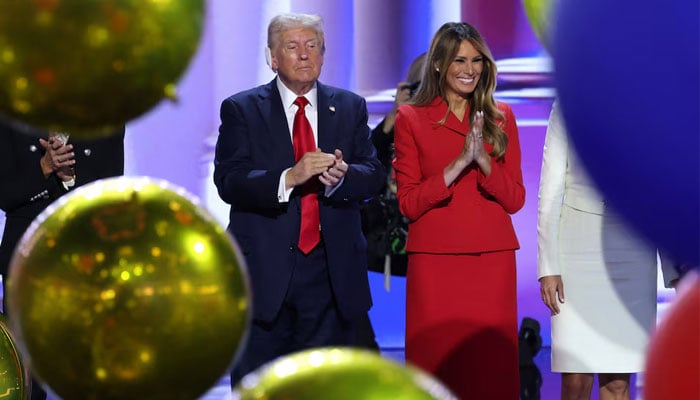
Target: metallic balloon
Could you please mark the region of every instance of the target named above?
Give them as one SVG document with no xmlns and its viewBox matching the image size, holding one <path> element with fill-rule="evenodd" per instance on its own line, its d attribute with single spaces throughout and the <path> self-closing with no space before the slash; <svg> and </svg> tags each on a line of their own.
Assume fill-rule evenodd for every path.
<svg viewBox="0 0 700 400">
<path fill-rule="evenodd" d="M 400 399 L 407 400 L 430 399 L 458 399 L 444 385 L 429 375 L 414 367 L 401 365 L 374 352 L 353 348 L 337 348 L 327 347 L 307 350 L 278 358 L 244 377 L 234 390 L 233 398 L 243 400 L 315 400 L 321 398 L 339 400 L 351 400 L 360 399 L 369 400 Z"/>
<path fill-rule="evenodd" d="M 60 198 L 35 219 L 19 243 L 11 262 L 7 292 L 10 321 L 21 351 L 34 374 L 55 393 L 64 399 L 195 399 L 216 383 L 230 366 L 250 325 L 250 299 L 247 268 L 235 242 L 193 196 L 169 183 L 141 177 L 121 177 L 96 181 Z"/>
<path fill-rule="evenodd" d="M 205 0 L 33 0 L 33 1 L 0 1 L 0 115 L 30 133 L 40 134 L 47 130 L 70 132 L 75 137 L 106 135 L 150 109 L 165 97 L 175 97 L 175 83 L 186 68 L 199 43 L 203 25 Z"/>
<path fill-rule="evenodd" d="M 11 400 L 25 400 L 29 398 L 30 389 L 29 385 L 30 381 L 27 370 L 24 366 L 20 353 L 17 348 L 14 338 L 9 329 L 7 321 L 4 315 L 0 313 L 0 398 Z"/>
<path fill-rule="evenodd" d="M 555 15 L 553 9 L 559 1 L 557 0 L 522 0 L 526 14 L 532 28 L 540 42 L 546 49 L 551 50 L 551 38 L 553 33 L 554 25 L 553 21 Z"/>
</svg>

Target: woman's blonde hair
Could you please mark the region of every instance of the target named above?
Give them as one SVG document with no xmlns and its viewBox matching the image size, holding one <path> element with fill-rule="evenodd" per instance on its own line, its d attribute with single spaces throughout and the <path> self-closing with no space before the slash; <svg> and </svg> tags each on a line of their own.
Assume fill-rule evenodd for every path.
<svg viewBox="0 0 700 400">
<path fill-rule="evenodd" d="M 494 146 L 491 155 L 500 159 L 505 155 L 508 139 L 502 128 L 505 116 L 500 111 L 493 96 L 496 87 L 497 77 L 497 68 L 490 50 L 482 37 L 474 27 L 466 23 L 460 22 L 450 22 L 441 26 L 433 37 L 420 84 L 410 103 L 419 106 L 427 106 L 439 95 L 449 106 L 449 101 L 445 95 L 446 75 L 459 50 L 461 43 L 466 40 L 482 55 L 484 67 L 477 85 L 474 91 L 467 99 L 469 106 L 469 121 L 472 121 L 477 111 L 483 111 L 484 115 L 483 138 Z M 447 115 L 437 124 L 445 123 Z"/>
</svg>

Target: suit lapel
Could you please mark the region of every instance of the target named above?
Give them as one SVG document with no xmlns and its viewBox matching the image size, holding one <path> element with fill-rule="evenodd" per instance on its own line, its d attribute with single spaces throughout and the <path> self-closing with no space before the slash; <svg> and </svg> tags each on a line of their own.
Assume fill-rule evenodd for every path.
<svg viewBox="0 0 700 400">
<path fill-rule="evenodd" d="M 445 127 L 458 134 L 459 134 L 465 137 L 469 130 L 469 124 L 466 122 L 460 122 L 452 113 L 448 113 L 447 103 L 439 97 L 438 97 L 428 106 L 427 111 L 430 120 L 436 123 L 441 120 L 447 115 L 447 119 L 441 126 Z M 468 119 L 468 112 L 464 117 Z"/>
<path fill-rule="evenodd" d="M 270 135 L 270 139 L 274 146 L 276 156 L 282 157 L 290 163 L 294 165 L 294 154 L 293 145 L 290 138 L 290 128 L 288 125 L 280 94 L 275 79 L 262 88 L 260 92 L 258 105 L 260 113 Z"/>
<path fill-rule="evenodd" d="M 317 146 L 321 148 L 324 152 L 332 153 L 337 142 L 335 135 L 337 134 L 337 118 L 335 114 L 336 110 L 336 105 L 334 99 L 334 93 L 332 89 L 317 82 L 318 117 L 318 133 L 317 131 L 318 141 Z"/>
</svg>

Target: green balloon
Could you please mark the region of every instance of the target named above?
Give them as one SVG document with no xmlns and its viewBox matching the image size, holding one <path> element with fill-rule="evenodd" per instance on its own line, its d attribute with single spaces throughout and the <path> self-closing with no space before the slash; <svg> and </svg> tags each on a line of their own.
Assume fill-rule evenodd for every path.
<svg viewBox="0 0 700 400">
<path fill-rule="evenodd" d="M 168 182 L 146 177 L 121 177 L 100 180 L 72 191 L 59 199 L 37 217 L 18 244 L 12 259 L 6 295 L 11 324 L 20 350 L 35 377 L 63 399 L 123 400 L 127 399 L 172 400 L 192 400 L 202 395 L 226 373 L 248 328 L 250 319 L 250 294 L 246 267 L 237 244 L 222 226 L 186 191 Z"/>
<path fill-rule="evenodd" d="M 247 400 L 315 400 L 321 398 L 340 400 L 370 400 L 401 399 L 405 400 L 458 399 L 446 387 L 435 378 L 412 366 L 406 366 L 385 358 L 374 352 L 354 348 L 326 347 L 307 350 L 279 358 L 265 365 L 245 376 L 234 390 L 234 399 Z"/>
<path fill-rule="evenodd" d="M 0 314 L 0 398 L 11 400 L 23 400 L 28 399 L 30 390 L 29 385 L 28 372 L 24 365 L 13 336 L 10 332 L 6 318 L 3 314 Z"/>
<path fill-rule="evenodd" d="M 145 1 L 141 0 L 33 0 L 33 1 L 0 1 L 0 116 L 32 133 L 40 134 L 47 130 L 68 132 L 74 137 L 90 137 L 110 134 L 127 122 L 151 109 L 164 98 L 175 98 L 177 81 L 188 65 L 199 44 L 204 22 L 205 0 Z"/>
<path fill-rule="evenodd" d="M 551 49 L 551 43 L 553 22 L 553 9 L 555 6 L 556 0 L 523 0 L 524 8 L 530 24 L 538 38 L 545 48 L 549 50 Z"/>
</svg>

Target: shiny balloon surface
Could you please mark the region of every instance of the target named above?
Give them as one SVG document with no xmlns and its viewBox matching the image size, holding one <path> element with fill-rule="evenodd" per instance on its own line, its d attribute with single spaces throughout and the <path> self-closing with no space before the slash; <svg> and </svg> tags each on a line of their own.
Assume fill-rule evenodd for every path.
<svg viewBox="0 0 700 400">
<path fill-rule="evenodd" d="M 262 399 L 269 400 L 314 400 L 319 399 L 352 400 L 360 399 L 367 400 L 401 399 L 406 400 L 431 399 L 457 399 L 454 395 L 439 381 L 418 369 L 387 359 L 376 353 L 360 349 L 327 347 L 307 350 L 279 358 L 261 367 L 257 370 L 245 376 L 234 390 L 233 398 L 244 400 Z"/>
<path fill-rule="evenodd" d="M 0 314 L 0 399 L 15 400 L 24 400 L 29 398 L 29 385 L 28 372 L 25 367 L 13 336 L 10 331 L 7 321 L 4 315 Z"/>
<path fill-rule="evenodd" d="M 554 25 L 552 22 L 555 16 L 552 10 L 558 0 L 522 0 L 526 15 L 534 32 L 542 45 L 547 49 L 551 49 L 551 37 L 553 33 L 552 30 Z"/>
<path fill-rule="evenodd" d="M 175 84 L 188 65 L 199 44 L 205 11 L 204 0 L 32 0 L 32 1 L 0 1 L 0 117 L 19 123 L 23 129 L 36 134 L 49 130 L 70 132 L 74 137 L 106 135 L 130 120 L 148 111 L 164 97 L 175 97 Z"/>
<path fill-rule="evenodd" d="M 680 281 L 676 297 L 664 313 L 657 328 L 652 335 L 646 360 L 643 398 L 647 400 L 692 399 L 700 399 L 700 383 L 698 379 L 700 375 L 700 274 L 696 271 L 692 271 Z"/>
<path fill-rule="evenodd" d="M 94 182 L 60 198 L 36 218 L 19 243 L 11 262 L 7 292 L 10 321 L 23 355 L 38 378 L 62 399 L 194 399 L 214 385 L 230 365 L 249 326 L 250 301 L 247 271 L 237 246 L 224 229 L 183 190 L 163 181 L 134 177 L 120 177 Z"/>
<path fill-rule="evenodd" d="M 653 0 L 572 0 L 561 2 L 556 9 L 557 29 L 552 41 L 556 88 L 567 129 L 573 147 L 609 206 L 621 215 L 629 225 L 679 264 L 700 267 L 700 92 L 700 41 L 699 26 L 700 4 L 697 0 L 660 2 Z M 657 49 L 667 63 L 650 62 L 650 49 Z"/>
</svg>

